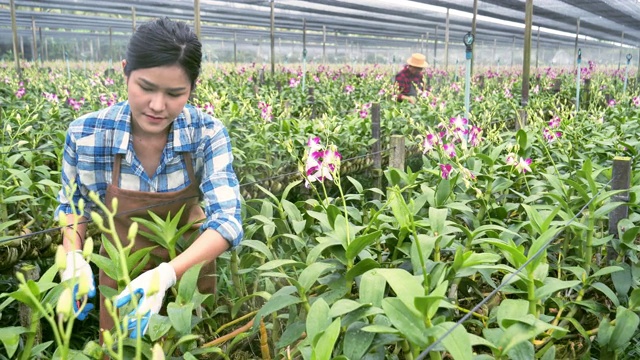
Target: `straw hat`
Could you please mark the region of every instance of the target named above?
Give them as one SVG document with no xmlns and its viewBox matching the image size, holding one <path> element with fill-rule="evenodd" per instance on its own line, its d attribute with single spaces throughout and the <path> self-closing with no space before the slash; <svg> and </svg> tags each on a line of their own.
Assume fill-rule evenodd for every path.
<svg viewBox="0 0 640 360">
<path fill-rule="evenodd" d="M 426 68 L 427 64 L 426 59 L 424 55 L 418 53 L 414 53 L 407 61 L 408 65 L 420 68 Z"/>
</svg>

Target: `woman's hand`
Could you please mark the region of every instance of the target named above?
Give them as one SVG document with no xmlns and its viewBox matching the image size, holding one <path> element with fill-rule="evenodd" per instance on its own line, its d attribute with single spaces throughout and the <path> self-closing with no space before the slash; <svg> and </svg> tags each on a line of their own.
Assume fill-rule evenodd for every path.
<svg viewBox="0 0 640 360">
<path fill-rule="evenodd" d="M 149 321 L 152 315 L 160 312 L 166 291 L 176 283 L 176 273 L 173 267 L 167 263 L 163 263 L 151 270 L 145 272 L 133 280 L 116 298 L 116 307 L 120 308 L 132 301 L 132 296 L 138 296 L 136 308 L 128 314 L 128 322 L 126 325 L 130 333 L 130 338 L 136 338 L 145 334 L 148 328 Z M 140 314 L 141 318 L 139 328 L 137 322 L 137 315 Z M 137 332 L 140 328 L 140 333 Z"/>
</svg>

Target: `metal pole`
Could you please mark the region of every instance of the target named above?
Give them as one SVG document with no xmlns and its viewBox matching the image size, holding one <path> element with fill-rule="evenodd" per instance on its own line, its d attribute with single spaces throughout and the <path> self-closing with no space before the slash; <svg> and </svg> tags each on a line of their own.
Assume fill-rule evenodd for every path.
<svg viewBox="0 0 640 360">
<path fill-rule="evenodd" d="M 538 69 L 539 65 L 539 60 L 540 42 L 540 26 L 538 26 L 537 33 L 536 58 L 536 69 Z"/>
<path fill-rule="evenodd" d="M 581 49 L 578 49 L 578 54 L 576 62 L 577 66 L 576 77 L 576 112 L 580 111 L 579 110 L 580 101 L 579 100 L 580 90 L 581 80 L 580 82 L 581 68 Z"/>
<path fill-rule="evenodd" d="M 306 42 L 306 19 L 303 18 L 303 29 L 302 33 L 303 36 L 302 41 L 303 45 L 302 58 L 302 89 L 304 92 L 305 88 L 306 68 L 306 57 L 307 53 Z"/>
<path fill-rule="evenodd" d="M 323 64 L 326 64 L 327 61 L 326 56 L 326 34 L 327 36 L 326 29 L 326 25 L 323 25 L 323 47 L 322 54 Z"/>
<path fill-rule="evenodd" d="M 34 61 L 34 63 L 37 59 L 37 45 L 36 30 L 35 19 L 32 15 L 32 61 Z"/>
<path fill-rule="evenodd" d="M 334 54 L 334 58 L 337 59 L 338 51 L 338 34 L 337 30 L 334 30 L 335 40 Z"/>
<path fill-rule="evenodd" d="M 444 68 L 445 72 L 448 71 L 448 61 L 449 55 L 448 51 L 449 39 L 449 16 L 450 10 L 451 9 L 447 8 L 446 18 L 445 33 L 445 46 L 444 53 L 445 51 L 444 57 L 445 55 L 444 64 Z"/>
<path fill-rule="evenodd" d="M 437 25 L 436 24 L 435 30 L 434 49 L 434 61 L 433 59 L 434 67 L 435 70 L 437 66 L 437 54 L 438 36 L 438 30 L 439 26 Z"/>
<path fill-rule="evenodd" d="M 628 76 L 630 64 L 632 56 L 630 53 L 628 53 L 626 59 L 627 59 L 625 75 L 623 90 L 623 95 L 626 95 L 626 92 L 628 80 Z"/>
<path fill-rule="evenodd" d="M 511 56 L 511 67 L 512 69 L 514 65 L 514 61 L 515 45 L 516 38 L 514 35 L 513 37 L 512 45 Z"/>
<path fill-rule="evenodd" d="M 474 0 L 473 7 L 472 29 L 472 31 L 471 32 L 475 40 L 476 37 L 476 24 L 477 20 L 478 4 L 478 0 Z M 474 61 L 473 57 L 472 57 L 470 65 L 470 77 L 473 73 L 473 67 Z M 476 41 L 474 41 L 471 46 L 472 46 L 472 53 L 475 49 L 475 45 Z"/>
<path fill-rule="evenodd" d="M 521 106 L 525 107 L 528 103 L 529 99 L 529 88 L 530 68 L 531 46 L 532 27 L 533 7 L 533 0 L 527 0 L 526 4 L 525 13 L 525 27 L 523 59 L 522 86 Z"/>
<path fill-rule="evenodd" d="M 200 39 L 201 39 L 201 31 L 200 10 L 200 1 L 198 0 L 194 0 L 194 24 L 196 36 Z"/>
<path fill-rule="evenodd" d="M 274 12 L 275 6 L 275 0 L 271 0 L 270 7 L 270 36 L 271 46 L 271 73 L 272 77 L 274 76 L 275 72 L 275 16 Z"/>
<path fill-rule="evenodd" d="M 425 58 L 428 62 L 428 48 L 429 36 L 429 32 L 426 32 L 425 37 Z"/>
<path fill-rule="evenodd" d="M 624 32 L 622 32 L 620 46 L 619 51 L 619 55 L 618 70 L 619 72 L 621 65 L 621 60 L 622 50 L 624 39 Z"/>
<path fill-rule="evenodd" d="M 110 67 L 113 57 L 113 52 L 112 35 L 112 28 L 110 25 L 109 30 L 109 55 Z"/>
<path fill-rule="evenodd" d="M 136 11 L 135 7 L 131 7 L 132 15 L 132 32 L 135 32 L 136 28 Z"/>
<path fill-rule="evenodd" d="M 234 66 L 237 66 L 237 35 L 235 31 L 234 33 L 234 40 L 233 44 L 234 58 Z"/>
<path fill-rule="evenodd" d="M 12 27 L 13 39 L 13 46 L 14 58 L 16 66 L 16 70 L 19 78 L 22 78 L 22 73 L 18 53 L 18 41 L 17 30 L 15 9 L 15 5 L 14 0 L 10 0 L 10 7 Z"/>
<path fill-rule="evenodd" d="M 577 58 L 578 54 L 578 44 L 580 29 L 580 18 L 578 18 L 577 21 L 576 29 L 576 33 L 574 49 L 574 58 Z M 574 71 L 576 68 L 576 63 L 574 63 Z"/>
</svg>

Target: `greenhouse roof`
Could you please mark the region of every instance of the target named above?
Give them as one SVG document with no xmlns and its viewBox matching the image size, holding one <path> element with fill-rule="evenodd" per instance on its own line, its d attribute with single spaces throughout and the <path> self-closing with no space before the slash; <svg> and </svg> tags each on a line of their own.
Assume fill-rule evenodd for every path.
<svg viewBox="0 0 640 360">
<path fill-rule="evenodd" d="M 323 42 L 323 26 L 326 31 L 326 42 L 341 44 L 345 41 L 362 46 L 384 46 L 397 47 L 412 46 L 423 39 L 445 41 L 446 13 L 449 12 L 449 38 L 452 43 L 461 43 L 462 36 L 472 28 L 473 0 L 275 0 L 275 16 L 276 40 L 300 42 L 304 19 L 307 32 L 306 42 L 317 45 Z M 110 27 L 115 38 L 128 38 L 132 30 L 132 7 L 138 24 L 150 18 L 165 16 L 194 23 L 194 0 L 98 0 L 94 1 L 72 0 L 15 0 L 18 34 L 28 39 L 32 34 L 32 20 L 47 37 L 72 37 L 87 36 L 108 37 Z M 636 48 L 640 39 L 640 0 L 535 0 L 533 7 L 533 35 L 535 40 L 539 28 L 542 46 L 561 44 L 572 47 L 576 40 L 576 31 L 579 25 L 580 42 L 596 43 L 600 46 L 616 46 L 621 43 Z M 270 37 L 270 0 L 223 1 L 200 0 L 201 37 L 205 40 L 233 40 L 234 36 L 252 41 L 268 41 Z M 476 37 L 481 42 L 496 42 L 500 44 L 522 43 L 524 36 L 525 0 L 477 0 L 478 11 Z M 11 42 L 11 20 L 8 0 L 0 0 L 0 42 Z"/>
</svg>

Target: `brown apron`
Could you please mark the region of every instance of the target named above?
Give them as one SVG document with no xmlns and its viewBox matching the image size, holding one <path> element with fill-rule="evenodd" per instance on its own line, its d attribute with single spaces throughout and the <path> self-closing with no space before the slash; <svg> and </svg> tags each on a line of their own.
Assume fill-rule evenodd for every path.
<svg viewBox="0 0 640 360">
<path fill-rule="evenodd" d="M 106 191 L 105 202 L 111 211 L 112 198 L 118 198 L 117 213 L 123 215 L 117 215 L 114 219 L 117 233 L 124 247 L 129 244 L 127 237 L 128 230 L 132 222 L 131 218 L 137 217 L 152 220 L 148 214 L 150 210 L 164 220 L 170 212 L 172 216 L 178 213 L 181 208 L 185 207 L 178 226 L 182 226 L 192 221 L 199 221 L 205 218 L 204 212 L 198 203 L 199 195 L 199 188 L 194 171 L 190 152 L 183 153 L 187 168 L 190 184 L 182 190 L 171 192 L 147 192 L 119 189 L 120 166 L 122 157 L 121 153 L 115 155 L 111 184 L 109 184 Z M 170 261 L 167 250 L 146 237 L 139 235 L 141 231 L 149 232 L 144 226 L 140 225 L 131 253 L 143 248 L 157 246 L 151 253 L 151 259 L 144 270 L 152 269 L 162 262 Z M 215 294 L 216 284 L 216 263 L 214 259 L 202 267 L 198 281 L 198 289 L 204 294 Z M 100 328 L 110 330 L 114 327 L 113 319 L 104 309 L 104 296 L 100 293 Z M 105 285 L 117 290 L 117 282 L 99 270 L 99 285 Z M 199 224 L 194 224 L 192 229 L 183 235 L 187 239 L 192 239 L 191 236 L 198 232 Z M 101 255 L 108 256 L 103 245 L 100 250 Z M 113 241 L 108 235 L 108 241 Z M 102 343 L 102 331 L 100 337 Z"/>
</svg>

